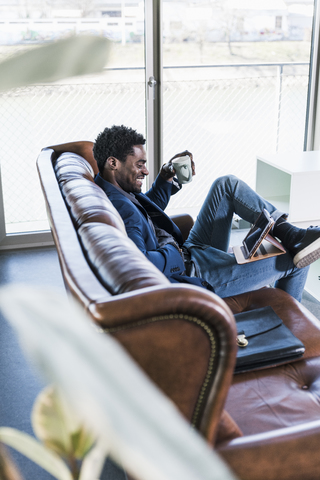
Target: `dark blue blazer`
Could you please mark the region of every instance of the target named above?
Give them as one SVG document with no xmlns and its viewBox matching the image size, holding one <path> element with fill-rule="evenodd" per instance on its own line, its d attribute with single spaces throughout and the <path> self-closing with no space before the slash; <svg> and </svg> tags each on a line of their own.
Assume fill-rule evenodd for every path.
<svg viewBox="0 0 320 480">
<path fill-rule="evenodd" d="M 181 256 L 177 248 L 170 244 L 160 247 L 153 229 L 148 220 L 148 215 L 154 220 L 158 226 L 166 231 L 174 237 L 179 245 L 182 246 L 183 240 L 180 230 L 164 212 L 172 194 L 176 193 L 179 189 L 174 183 L 168 182 L 158 175 L 150 190 L 146 194 L 140 193 L 134 195 L 140 204 L 135 203 L 117 188 L 105 180 L 98 174 L 94 180 L 105 192 L 112 203 L 123 219 L 128 236 L 154 265 L 173 283 L 177 282 L 190 283 L 203 287 L 210 288 L 206 282 L 199 278 L 195 277 L 189 277 L 184 274 L 185 266 Z"/>
</svg>

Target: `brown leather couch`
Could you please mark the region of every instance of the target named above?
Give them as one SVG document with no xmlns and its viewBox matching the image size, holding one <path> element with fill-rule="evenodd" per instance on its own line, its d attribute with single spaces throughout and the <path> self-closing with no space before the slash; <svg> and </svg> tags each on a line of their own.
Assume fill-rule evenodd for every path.
<svg viewBox="0 0 320 480">
<path fill-rule="evenodd" d="M 320 322 L 300 304 L 283 291 L 271 288 L 267 288 L 228 298 L 222 299 L 204 289 L 186 285 L 170 284 L 160 271 L 153 266 L 127 237 L 122 220 L 104 193 L 92 180 L 97 169 L 89 143 L 88 153 L 82 151 L 87 160 L 73 153 L 59 154 L 68 149 L 65 145 L 43 150 L 39 156 L 37 164 L 52 230 L 66 287 L 99 326 L 118 340 L 147 374 L 177 406 L 185 417 L 223 457 L 240 479 L 252 480 L 320 479 Z M 236 330 L 233 314 L 261 307 L 269 304 L 307 348 L 303 359 L 287 364 L 236 375 L 233 374 L 236 354 Z M 187 215 L 174 219 L 186 236 L 192 223 L 192 218 Z"/>
</svg>

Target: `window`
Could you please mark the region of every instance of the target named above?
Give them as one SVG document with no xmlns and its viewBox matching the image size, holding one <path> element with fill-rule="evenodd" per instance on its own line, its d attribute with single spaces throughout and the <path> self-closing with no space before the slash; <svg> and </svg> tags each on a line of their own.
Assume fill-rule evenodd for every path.
<svg viewBox="0 0 320 480">
<path fill-rule="evenodd" d="M 275 28 L 281 30 L 282 26 L 282 17 L 280 16 L 276 16 L 275 21 Z"/>
<path fill-rule="evenodd" d="M 39 232 L 49 230 L 45 207 L 36 169 L 36 159 L 42 147 L 75 140 L 85 139 L 94 141 L 95 137 L 107 125 L 126 123 L 145 134 L 145 113 L 144 6 L 143 2 L 133 7 L 138 24 L 121 22 L 110 22 L 110 17 L 121 17 L 121 3 L 124 7 L 124 2 L 119 2 L 119 12 L 114 10 L 100 10 L 100 4 L 96 3 L 95 10 L 81 16 L 69 10 L 68 0 L 65 5 L 65 19 L 61 8 L 57 19 L 55 10 L 50 8 L 43 2 L 28 2 L 29 10 L 24 12 L 25 18 L 19 19 L 22 10 L 19 5 L 11 4 L 10 17 L 16 16 L 16 21 L 8 20 L 0 26 L 0 36 L 5 46 L 0 49 L 0 58 L 3 59 L 20 51 L 36 47 L 41 43 L 69 35 L 75 32 L 102 33 L 113 41 L 113 46 L 109 63 L 102 74 L 75 78 L 47 85 L 35 85 L 13 90 L 0 94 L 0 101 L 2 122 L 1 151 L 2 196 L 5 221 L 6 245 L 19 233 L 26 243 L 25 234 L 30 238 L 30 232 Z M 110 6 L 118 2 L 111 1 Z M 104 8 L 108 2 L 104 2 Z"/>
<path fill-rule="evenodd" d="M 117 11 L 111 10 L 113 11 L 103 11 L 100 13 L 104 16 L 115 17 L 121 17 L 121 10 Z"/>
<path fill-rule="evenodd" d="M 196 214 L 203 202 L 213 179 L 224 174 L 235 174 L 255 188 L 256 154 L 263 152 L 292 152 L 304 149 L 305 126 L 306 121 L 313 12 L 313 4 L 307 0 L 303 9 L 287 1 L 271 2 L 263 0 L 223 0 L 203 2 L 163 2 L 164 29 L 163 34 L 164 101 L 163 108 L 163 132 L 164 158 L 168 159 L 177 152 L 189 149 L 194 155 L 197 173 L 192 185 L 171 199 L 170 208 L 174 211 L 187 210 Z M 179 20 L 183 25 L 179 31 L 170 27 Z"/>
</svg>

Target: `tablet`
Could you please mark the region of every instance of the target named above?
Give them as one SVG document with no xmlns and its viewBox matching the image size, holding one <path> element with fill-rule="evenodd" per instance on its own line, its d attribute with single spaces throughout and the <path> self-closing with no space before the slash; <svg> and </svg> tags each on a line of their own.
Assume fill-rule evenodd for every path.
<svg viewBox="0 0 320 480">
<path fill-rule="evenodd" d="M 275 222 L 270 215 L 268 211 L 264 209 L 259 216 L 244 239 L 242 245 L 233 247 L 233 251 L 235 255 L 238 264 L 242 264 L 285 253 L 285 250 L 281 244 L 273 237 L 268 233 Z"/>
<path fill-rule="evenodd" d="M 246 258 L 251 258 L 256 252 L 264 239 L 270 230 L 273 224 L 275 223 L 268 211 L 264 209 L 259 216 L 244 239 L 243 244 L 246 254 Z"/>
</svg>

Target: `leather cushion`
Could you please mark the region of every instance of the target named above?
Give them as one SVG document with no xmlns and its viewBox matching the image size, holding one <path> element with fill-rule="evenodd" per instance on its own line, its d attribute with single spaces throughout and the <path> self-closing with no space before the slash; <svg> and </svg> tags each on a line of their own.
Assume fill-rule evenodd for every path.
<svg viewBox="0 0 320 480">
<path fill-rule="evenodd" d="M 89 263 L 94 272 L 104 286 L 114 295 L 156 285 L 168 285 L 169 281 L 137 248 L 135 244 L 124 234 L 117 229 L 109 225 L 101 223 L 86 223 L 81 226 L 78 231 L 79 237 Z"/>
<path fill-rule="evenodd" d="M 223 410 L 217 430 L 216 439 L 215 443 L 218 445 L 227 442 L 244 435 L 243 434 L 239 427 L 231 417 L 229 413 L 225 410 Z"/>
<path fill-rule="evenodd" d="M 255 434 L 312 421 L 320 419 L 320 357 L 304 360 L 269 369 L 246 373 L 234 376 L 233 383 L 229 391 L 225 407 L 234 420 L 245 435 Z"/>
</svg>

